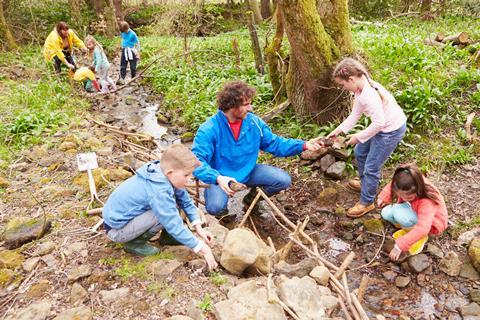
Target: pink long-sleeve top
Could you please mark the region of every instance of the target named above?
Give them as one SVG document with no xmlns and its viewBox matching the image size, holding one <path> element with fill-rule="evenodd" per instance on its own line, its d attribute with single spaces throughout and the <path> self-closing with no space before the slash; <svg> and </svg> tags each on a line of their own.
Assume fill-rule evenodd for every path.
<svg viewBox="0 0 480 320">
<path fill-rule="evenodd" d="M 440 234 L 448 227 L 448 215 L 446 206 L 443 197 L 435 186 L 432 185 L 428 179 L 424 178 L 426 184 L 432 187 L 438 199 L 438 204 L 428 198 L 416 199 L 410 202 L 412 208 L 417 215 L 417 224 L 406 234 L 396 239 L 396 245 L 403 251 L 409 250 L 412 245 L 427 235 L 431 234 L 434 235 Z M 392 199 L 391 188 L 391 181 L 383 189 L 379 195 L 379 198 L 386 203 L 391 203 Z M 404 200 L 398 197 L 398 203 L 404 202 Z"/>
<path fill-rule="evenodd" d="M 345 134 L 353 128 L 363 114 L 372 119 L 371 124 L 366 128 L 355 135 L 362 144 L 379 132 L 391 132 L 400 128 L 406 121 L 406 117 L 403 111 L 396 101 L 392 94 L 381 85 L 375 81 L 371 81 L 373 87 L 367 82 L 360 93 L 356 93 L 351 114 L 342 122 L 338 128 Z M 376 87 L 385 99 L 385 103 L 383 103 L 378 92 L 374 87 Z"/>
</svg>

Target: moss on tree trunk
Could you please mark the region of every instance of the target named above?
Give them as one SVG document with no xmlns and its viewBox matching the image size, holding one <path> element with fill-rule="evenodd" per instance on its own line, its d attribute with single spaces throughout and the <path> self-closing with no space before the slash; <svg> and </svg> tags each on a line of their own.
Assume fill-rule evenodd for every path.
<svg viewBox="0 0 480 320">
<path fill-rule="evenodd" d="M 276 25 L 276 32 L 272 41 L 265 50 L 265 55 L 266 61 L 268 65 L 268 69 L 270 80 L 272 84 L 273 92 L 275 96 L 275 101 L 277 104 L 285 100 L 287 95 L 285 86 L 282 80 L 285 72 L 283 63 L 280 59 L 281 55 L 280 51 L 284 34 L 284 26 L 282 14 L 281 10 L 277 8 L 275 13 Z"/>
<path fill-rule="evenodd" d="M 3 7 L 4 5 L 4 0 L 0 0 L 0 34 L 4 36 L 5 37 L 7 46 L 9 50 L 13 50 L 18 48 L 18 46 L 12 34 L 5 18 Z"/>
</svg>

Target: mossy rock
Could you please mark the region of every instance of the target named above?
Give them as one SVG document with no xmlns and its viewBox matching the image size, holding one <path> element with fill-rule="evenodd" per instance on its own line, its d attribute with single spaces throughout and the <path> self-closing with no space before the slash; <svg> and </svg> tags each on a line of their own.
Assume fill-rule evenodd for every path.
<svg viewBox="0 0 480 320">
<path fill-rule="evenodd" d="M 345 216 L 346 214 L 346 209 L 343 207 L 337 207 L 335 210 L 335 214 L 339 216 Z"/>
<path fill-rule="evenodd" d="M 63 141 L 59 147 L 60 152 L 61 151 L 76 150 L 76 146 L 77 147 L 75 143 L 67 141 Z"/>
<path fill-rule="evenodd" d="M 102 142 L 102 141 L 95 137 L 92 136 L 88 138 L 83 145 L 84 148 L 91 149 L 99 149 L 104 146 Z"/>
<path fill-rule="evenodd" d="M 469 245 L 468 254 L 473 266 L 474 266 L 477 271 L 480 272 L 480 238 L 474 238 Z"/>
<path fill-rule="evenodd" d="M 5 269 L 0 269 L 0 289 L 2 289 L 9 285 L 14 280 L 15 276 L 15 274 L 13 270 L 7 269 L 3 268 Z"/>
<path fill-rule="evenodd" d="M 69 135 L 68 135 L 64 138 L 63 142 L 70 142 L 74 144 L 75 146 L 76 147 L 84 145 L 83 144 L 82 140 L 77 136 L 72 134 Z"/>
<path fill-rule="evenodd" d="M 2 250 L 4 251 L 0 251 L 0 268 L 15 269 L 20 266 L 21 266 L 24 261 L 25 261 L 25 257 L 21 254 L 15 251 L 7 250 Z"/>
<path fill-rule="evenodd" d="M 123 181 L 127 179 L 133 175 L 132 172 L 126 170 L 121 168 L 116 168 L 118 169 L 114 169 L 110 170 L 110 179 L 113 181 Z"/>
<path fill-rule="evenodd" d="M 157 119 L 158 123 L 163 124 L 169 124 L 169 119 L 164 115 L 160 113 L 157 114 Z"/>
<path fill-rule="evenodd" d="M 40 282 L 33 285 L 30 288 L 26 293 L 26 296 L 31 299 L 41 298 L 42 297 L 46 295 L 53 287 L 49 282 L 45 280 L 41 280 Z"/>
<path fill-rule="evenodd" d="M 381 219 L 368 219 L 370 220 L 365 220 L 363 223 L 367 231 L 375 233 L 379 233 L 381 234 L 384 228 L 383 224 Z"/>
<path fill-rule="evenodd" d="M 338 192 L 335 188 L 329 187 L 321 191 L 317 198 L 318 203 L 322 206 L 330 206 L 335 205 L 338 196 Z"/>
<path fill-rule="evenodd" d="M 182 134 L 180 138 L 182 143 L 185 143 L 193 141 L 194 137 L 194 134 L 191 132 L 186 132 Z"/>
<path fill-rule="evenodd" d="M 92 171 L 93 176 L 95 184 L 97 191 L 104 187 L 107 183 L 105 180 L 109 181 L 110 179 L 110 171 L 106 169 L 97 168 Z M 75 177 L 72 184 L 83 187 L 83 189 L 87 192 L 89 192 L 88 174 L 87 172 L 83 172 Z"/>
<path fill-rule="evenodd" d="M 32 219 L 19 223 L 16 221 L 9 222 L 3 234 L 4 246 L 8 249 L 14 249 L 19 247 L 24 244 L 34 240 L 42 237 L 51 227 L 51 221 L 49 220 L 44 221 L 43 217 L 41 218 Z"/>
</svg>

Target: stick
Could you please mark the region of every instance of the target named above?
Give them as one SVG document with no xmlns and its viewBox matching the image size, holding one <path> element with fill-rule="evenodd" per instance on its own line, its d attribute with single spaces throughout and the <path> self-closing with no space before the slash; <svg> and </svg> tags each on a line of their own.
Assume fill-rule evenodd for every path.
<svg viewBox="0 0 480 320">
<path fill-rule="evenodd" d="M 210 186 L 210 185 L 202 183 L 201 183 L 197 179 L 195 184 L 186 184 L 185 187 L 188 188 L 209 188 Z M 197 184 L 198 181 L 198 186 Z"/>
<path fill-rule="evenodd" d="M 355 252 L 351 251 L 344 260 L 337 271 L 335 272 L 335 276 L 337 279 L 341 279 L 340 278 L 346 269 L 350 264 L 353 260 L 355 256 Z"/>
<path fill-rule="evenodd" d="M 276 253 L 276 249 L 272 240 L 271 237 L 267 237 L 267 240 L 274 253 Z"/>
<path fill-rule="evenodd" d="M 243 227 L 246 221 L 260 197 L 260 193 L 258 191 L 257 194 L 252 202 L 249 207 L 247 211 L 243 217 L 238 227 L 239 228 Z M 258 187 L 257 189 L 259 190 Z"/>
<path fill-rule="evenodd" d="M 325 265 L 330 268 L 336 271 L 336 270 L 340 269 L 332 263 L 327 260 L 319 255 L 319 254 L 314 252 L 307 247 L 302 243 L 291 237 L 289 237 L 293 242 L 309 253 L 320 261 Z"/>
<path fill-rule="evenodd" d="M 281 113 L 290 106 L 291 102 L 287 98 L 287 100 L 281 103 L 277 106 L 262 117 L 262 119 L 266 122 L 270 121 L 273 117 Z"/>
<path fill-rule="evenodd" d="M 471 142 L 472 140 L 471 125 L 475 116 L 475 115 L 474 111 L 467 116 L 467 119 L 465 125 L 466 137 L 467 141 Z"/>
<path fill-rule="evenodd" d="M 249 221 L 252 226 L 253 229 L 256 235 L 259 239 L 262 239 L 254 223 L 253 219 L 249 216 Z"/>
<path fill-rule="evenodd" d="M 290 251 L 293 244 L 294 243 L 290 240 L 280 251 L 279 259 L 285 261 L 287 256 Z M 298 237 L 299 232 L 304 230 L 309 220 L 309 219 L 308 215 L 307 217 L 302 224 L 298 223 L 297 227 L 294 231 L 292 235 L 293 238 Z"/>
<path fill-rule="evenodd" d="M 382 241 L 376 253 L 372 259 L 367 263 L 361 266 L 351 269 L 351 271 L 353 271 L 357 270 L 362 269 L 369 266 L 370 265 L 374 262 L 381 250 L 385 241 L 386 237 L 385 231 L 383 229 L 382 234 Z"/>
<path fill-rule="evenodd" d="M 362 277 L 358 290 L 358 300 L 361 302 L 363 299 L 363 297 L 368 286 L 370 279 L 368 275 L 366 274 L 365 273 Z"/>
<path fill-rule="evenodd" d="M 103 207 L 99 208 L 96 208 L 88 210 L 85 212 L 89 215 L 96 215 L 100 214 L 101 216 L 103 208 Z"/>
<path fill-rule="evenodd" d="M 346 275 L 344 272 L 342 276 L 343 287 L 346 297 L 347 297 L 346 300 L 347 305 L 351 311 L 353 315 L 353 317 L 357 320 L 361 320 L 361 317 L 355 307 L 352 303 L 352 299 L 351 298 L 347 280 Z"/>
<path fill-rule="evenodd" d="M 296 320 L 301 320 L 284 302 L 279 299 L 272 293 L 271 282 L 272 275 L 271 272 L 268 276 L 267 283 L 268 303 L 276 303 L 280 305 L 290 316 Z"/>
<path fill-rule="evenodd" d="M 346 307 L 344 302 L 342 298 L 341 300 L 339 297 L 339 302 L 341 309 L 343 312 L 347 320 L 353 320 L 353 319 L 350 315 L 348 311 L 347 307 Z"/>
<path fill-rule="evenodd" d="M 200 196 L 200 183 L 198 179 L 196 179 L 195 182 L 195 195 L 197 199 L 195 203 L 196 206 L 198 207 Z"/>
<path fill-rule="evenodd" d="M 369 320 L 368 316 L 362 306 L 358 300 L 357 296 L 353 292 L 350 294 L 353 303 L 360 314 L 362 320 Z"/>
<path fill-rule="evenodd" d="M 88 117 L 87 118 L 88 120 L 93 122 L 98 125 L 101 126 L 105 127 L 111 131 L 116 133 L 128 136 L 134 136 L 146 139 L 147 141 L 155 139 L 153 137 L 148 135 L 136 133 L 128 132 L 123 131 L 118 128 L 98 121 L 92 118 Z"/>
</svg>

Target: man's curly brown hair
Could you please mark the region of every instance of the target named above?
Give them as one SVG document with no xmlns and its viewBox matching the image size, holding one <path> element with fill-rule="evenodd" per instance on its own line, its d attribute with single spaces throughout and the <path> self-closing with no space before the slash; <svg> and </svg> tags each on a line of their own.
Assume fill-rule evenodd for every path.
<svg viewBox="0 0 480 320">
<path fill-rule="evenodd" d="M 219 110 L 225 112 L 233 108 L 241 106 L 245 101 L 253 99 L 256 93 L 256 90 L 242 81 L 233 81 L 225 84 L 221 91 L 217 95 L 217 103 Z"/>
</svg>

